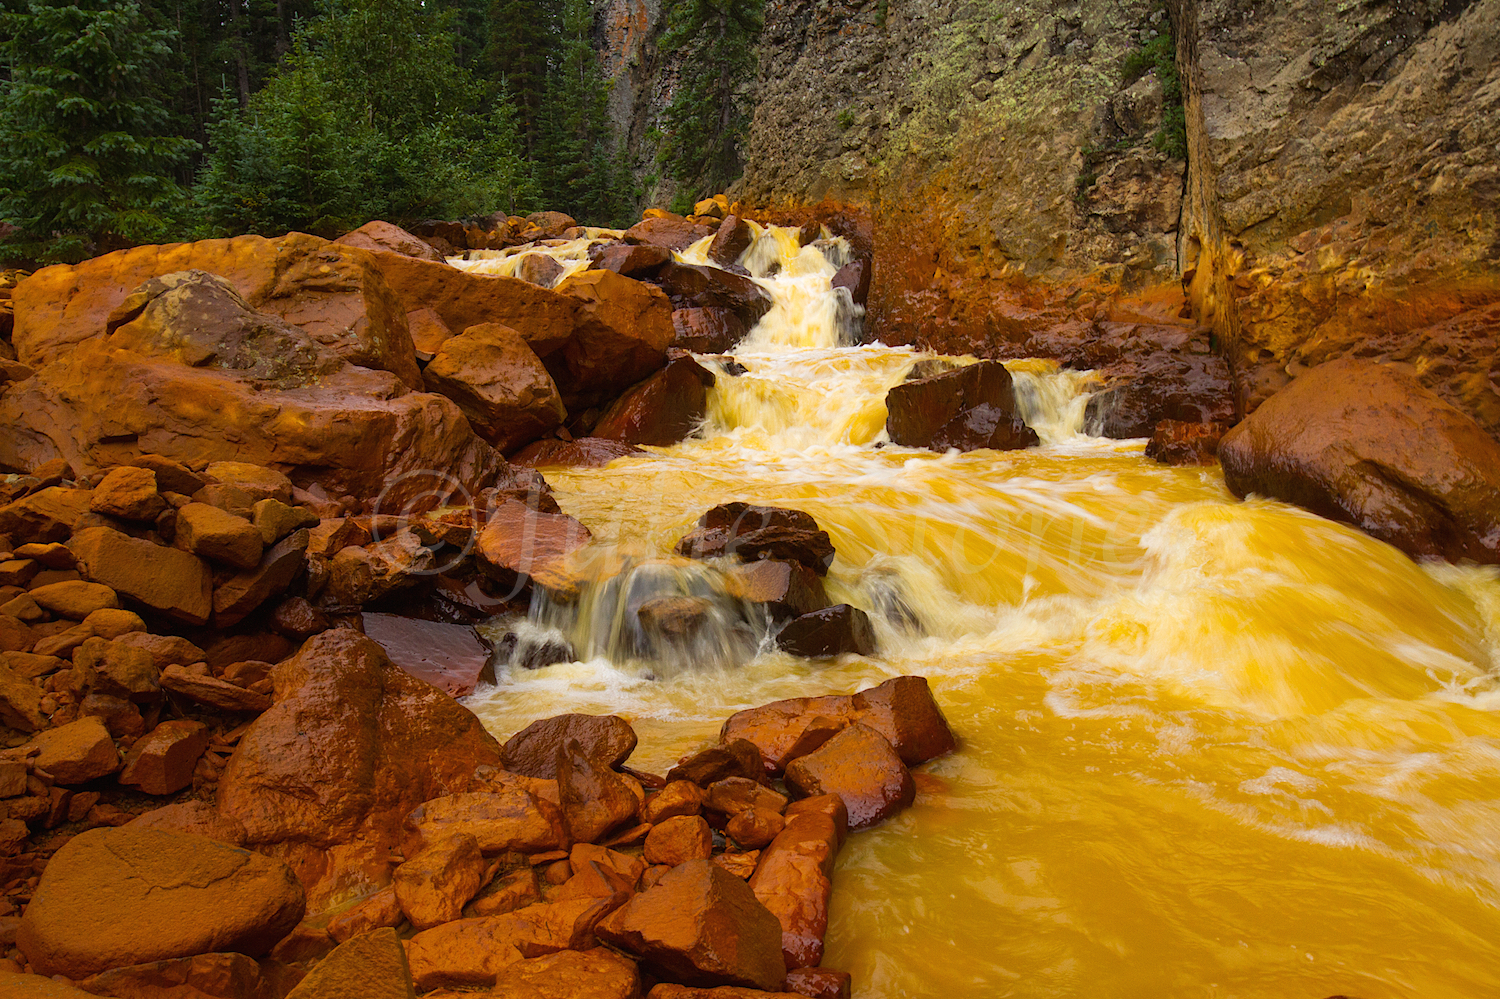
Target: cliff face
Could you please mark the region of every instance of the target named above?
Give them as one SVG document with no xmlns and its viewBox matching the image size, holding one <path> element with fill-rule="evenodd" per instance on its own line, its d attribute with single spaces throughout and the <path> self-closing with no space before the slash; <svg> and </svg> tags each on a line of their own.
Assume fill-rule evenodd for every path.
<svg viewBox="0 0 1500 999">
<path fill-rule="evenodd" d="M 1124 3 L 957 0 L 769 0 L 762 44 L 756 110 L 738 196 L 768 208 L 827 201 L 868 208 L 877 261 L 867 329 L 883 339 L 1006 357 L 1035 346 L 1039 330 L 1067 322 L 1084 338 L 1097 319 L 1196 321 L 1210 327 L 1233 373 L 1241 416 L 1305 368 L 1346 353 L 1411 361 L 1429 385 L 1500 433 L 1500 207 L 1500 0 L 1285 0 L 1172 0 L 1166 9 L 1145 0 Z M 1159 154 L 1148 141 L 1161 122 L 1160 80 L 1124 76 L 1126 58 L 1167 27 L 1170 14 L 1185 94 L 1188 163 Z"/>
</svg>

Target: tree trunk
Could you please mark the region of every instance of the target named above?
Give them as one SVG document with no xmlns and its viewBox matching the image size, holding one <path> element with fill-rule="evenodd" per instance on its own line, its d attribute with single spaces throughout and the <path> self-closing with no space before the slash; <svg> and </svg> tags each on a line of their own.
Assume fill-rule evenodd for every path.
<svg viewBox="0 0 1500 999">
<path fill-rule="evenodd" d="M 250 97 L 250 91 L 248 57 L 244 35 L 241 0 L 231 0 L 230 9 L 233 36 L 239 98 L 241 109 L 247 108 Z"/>
</svg>

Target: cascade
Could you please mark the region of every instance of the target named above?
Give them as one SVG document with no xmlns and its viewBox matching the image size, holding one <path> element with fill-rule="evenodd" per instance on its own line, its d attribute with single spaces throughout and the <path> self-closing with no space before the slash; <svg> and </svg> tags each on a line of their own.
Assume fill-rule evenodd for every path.
<svg viewBox="0 0 1500 999">
<path fill-rule="evenodd" d="M 625 715 L 652 754 L 631 762 L 658 772 L 711 740 L 728 713 L 780 697 L 857 689 L 901 673 L 925 674 L 963 742 L 958 752 L 925 767 L 915 808 L 850 842 L 839 862 L 825 965 L 853 972 L 860 997 L 1097 995 L 1451 997 L 1500 994 L 1500 816 L 1489 788 L 1500 773 L 1500 572 L 1471 566 L 1423 566 L 1361 533 L 1272 500 L 1235 501 L 1217 468 L 1166 468 L 1143 459 L 1143 442 L 1091 438 L 1081 429 L 1092 376 L 1037 359 L 1008 362 L 1021 412 L 1042 443 L 1024 451 L 938 454 L 888 443 L 884 394 L 923 360 L 964 365 L 907 348 L 855 343 L 860 310 L 828 281 L 849 250 L 835 238 L 799 247 L 794 229 L 761 228 L 740 262 L 773 297 L 774 306 L 727 360 L 703 358 L 718 374 L 702 429 L 686 441 L 594 469 L 546 469 L 561 506 L 593 531 L 598 568 L 571 601 L 538 598 L 525 619 L 498 619 L 487 627 L 527 647 L 567 642 L 577 658 L 534 670 L 506 664 L 468 703 L 495 733 L 565 710 Z M 805 509 L 831 536 L 838 553 L 826 579 L 829 597 L 870 611 L 880 655 L 811 662 L 775 650 L 767 624 L 736 602 L 722 566 L 671 556 L 672 546 L 711 505 L 734 500 Z M 653 597 L 694 598 L 711 608 L 710 624 L 686 647 L 642 631 L 633 612 Z M 565 268 L 586 260 L 586 240 L 548 250 Z M 505 274 L 515 258 L 495 257 L 471 265 Z M 678 255 L 705 264 L 707 240 Z"/>
</svg>

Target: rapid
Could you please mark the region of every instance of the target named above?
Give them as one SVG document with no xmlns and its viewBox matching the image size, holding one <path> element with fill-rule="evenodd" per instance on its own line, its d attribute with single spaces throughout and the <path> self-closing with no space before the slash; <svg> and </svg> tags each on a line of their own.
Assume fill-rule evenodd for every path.
<svg viewBox="0 0 1500 999">
<path fill-rule="evenodd" d="M 642 736 L 632 764 L 659 772 L 713 738 L 729 713 L 781 697 L 857 690 L 902 673 L 926 676 L 961 742 L 959 751 L 920 768 L 916 806 L 877 828 L 851 836 L 838 862 L 825 965 L 851 972 L 860 999 L 911 997 L 1326 997 L 1461 999 L 1500 994 L 1500 571 L 1420 564 L 1357 531 L 1274 501 L 1234 499 L 1217 468 L 1165 468 L 1143 458 L 1143 442 L 1095 439 L 1080 432 L 1092 379 L 1041 360 L 1009 362 L 1023 412 L 1043 443 L 1027 451 L 936 454 L 886 443 L 884 393 L 930 354 L 852 341 L 858 310 L 828 283 L 845 249 L 834 239 L 799 248 L 793 230 L 765 229 L 742 258 L 776 304 L 733 354 L 744 374 L 713 358 L 718 380 L 699 436 L 597 469 L 544 469 L 562 508 L 594 531 L 594 555 L 627 570 L 588 589 L 574 609 L 534 605 L 531 626 L 566 632 L 584 660 L 535 670 L 505 669 L 467 702 L 501 739 L 538 717 L 566 711 L 620 713 Z M 710 506 L 735 499 L 808 511 L 836 544 L 828 595 L 870 611 L 882 647 L 877 657 L 808 662 L 776 651 L 758 635 L 726 630 L 722 647 L 673 656 L 634 654 L 613 638 L 631 579 L 715 594 L 715 568 L 671 560 L 671 547 Z M 581 261 L 577 245 L 551 251 L 559 261 Z M 680 256 L 704 264 L 705 243 Z"/>
</svg>

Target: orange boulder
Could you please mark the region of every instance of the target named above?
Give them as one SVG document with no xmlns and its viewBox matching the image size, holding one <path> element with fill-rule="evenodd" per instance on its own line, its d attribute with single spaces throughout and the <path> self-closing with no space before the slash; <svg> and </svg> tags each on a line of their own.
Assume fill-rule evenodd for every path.
<svg viewBox="0 0 1500 999">
<path fill-rule="evenodd" d="M 821 962 L 832 889 L 832 875 L 837 854 L 847 832 L 847 813 L 841 799 L 834 794 L 797 802 L 789 807 L 783 831 L 766 847 L 748 885 L 756 897 L 777 918 L 782 930 L 782 949 L 787 969 L 814 966 Z"/>
<path fill-rule="evenodd" d="M 376 252 L 390 252 L 423 260 L 441 262 L 445 259 L 432 246 L 398 226 L 381 220 L 374 220 L 334 240 L 335 243 Z"/>
<path fill-rule="evenodd" d="M 564 714 L 536 721 L 511 737 L 505 744 L 502 751 L 503 766 L 507 771 L 537 778 L 551 779 L 557 777 L 557 752 L 575 739 L 587 757 L 599 765 L 611 769 L 622 765 L 637 745 L 637 735 L 625 719 L 613 715 Z"/>
<path fill-rule="evenodd" d="M 707 822 L 700 816 L 694 815 L 669 818 L 653 826 L 647 835 L 644 846 L 644 858 L 648 864 L 661 864 L 674 867 L 691 860 L 707 860 L 712 855 L 713 833 Z"/>
<path fill-rule="evenodd" d="M 875 823 L 911 805 L 915 798 L 915 784 L 909 771 L 893 747 L 880 733 L 862 724 L 856 723 L 846 728 L 816 751 L 792 761 L 786 768 L 786 783 L 802 797 L 836 794 L 846 803 L 851 828 L 861 828 Z"/>
<path fill-rule="evenodd" d="M 466 904 L 484 884 L 486 866 L 476 839 L 466 833 L 451 833 L 428 846 L 395 869 L 392 880 L 400 907 L 414 927 L 421 930 L 458 918 Z"/>
<path fill-rule="evenodd" d="M 561 424 L 567 413 L 551 375 L 520 334 L 506 326 L 492 323 L 472 327 L 444 341 L 422 374 L 427 389 L 455 401 L 477 434 L 501 450 L 509 452 L 529 443 Z"/>
</svg>

